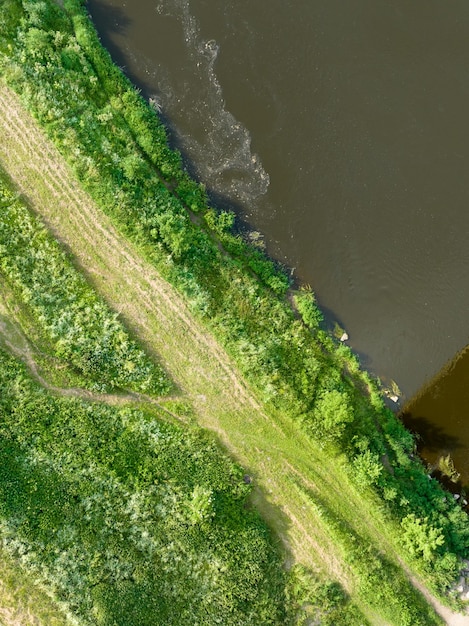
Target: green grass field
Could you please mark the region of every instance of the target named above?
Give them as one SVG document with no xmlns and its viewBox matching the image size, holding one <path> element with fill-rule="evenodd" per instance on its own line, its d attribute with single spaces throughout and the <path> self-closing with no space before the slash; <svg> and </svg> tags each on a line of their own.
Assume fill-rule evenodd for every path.
<svg viewBox="0 0 469 626">
<path fill-rule="evenodd" d="M 173 623 L 175 606 L 187 623 L 228 623 L 244 624 L 296 623 L 426 625 L 443 623 L 432 606 L 448 621 L 455 618 L 428 591 L 456 607 L 449 590 L 469 552 L 469 524 L 465 514 L 428 474 L 415 456 L 413 439 L 385 406 L 378 385 L 360 367 L 352 352 L 321 330 L 321 315 L 310 292 L 289 293 L 286 275 L 233 231 L 233 217 L 209 207 L 203 188 L 186 175 L 179 156 L 168 149 L 165 128 L 104 52 L 79 2 L 65 0 L 63 9 L 50 1 L 4 0 L 0 13 L 0 165 L 5 170 L 0 249 L 0 344 L 28 367 L 28 375 L 4 353 L 4 375 L 16 377 L 2 417 L 4 440 L 13 439 L 2 464 L 3 484 L 13 481 L 18 492 L 16 505 L 4 489 L 0 502 L 1 541 L 26 541 L 32 557 L 17 572 L 26 578 L 41 569 L 42 585 L 77 623 L 122 624 Z M 76 543 L 58 543 L 65 563 L 80 562 L 76 587 L 45 547 L 37 511 L 28 519 L 24 536 L 17 518 L 36 484 L 77 498 L 82 510 L 89 497 L 98 502 L 92 534 L 103 539 L 98 549 L 76 519 Z M 154 480 L 169 492 L 177 539 L 158 542 L 155 554 L 167 554 L 166 578 L 140 555 L 124 504 L 122 474 L 136 497 Z M 191 464 L 182 462 L 170 475 L 170 454 L 161 465 L 148 459 L 137 427 L 147 419 L 168 424 L 183 442 L 202 427 L 213 433 L 191 441 L 191 454 L 204 458 L 207 444 L 224 467 L 232 467 L 244 498 L 234 494 L 229 478 L 205 478 L 184 491 Z M 129 385 L 128 356 L 117 363 L 113 341 L 102 344 L 106 326 L 61 326 L 65 339 L 55 332 L 57 316 L 81 299 L 99 305 L 117 324 L 118 341 L 139 351 L 162 384 L 149 386 L 144 375 Z M 58 428 L 62 414 L 70 415 L 70 425 L 56 437 L 64 448 L 43 448 L 53 445 L 40 408 L 45 401 L 52 415 L 51 432 Z M 13 601 L 15 584 L 4 581 L 2 605 L 29 611 L 28 600 Z M 241 534 L 252 522 L 257 529 L 244 546 L 228 530 L 233 517 Z M 69 512 L 46 497 L 38 509 L 70 521 Z M 114 421 L 127 443 L 117 454 L 114 435 L 103 435 Z M 123 535 L 106 534 L 106 518 L 118 515 Z M 173 576 L 193 581 L 175 596 L 168 590 Z M 212 479 L 232 498 L 212 500 L 209 484 Z M 99 418 L 100 427 L 83 419 L 84 401 Z M 191 555 L 193 567 L 175 574 L 183 552 Z M 158 532 L 157 519 L 147 527 L 143 517 L 136 533 Z M 22 394 L 28 398 L 30 413 L 15 421 L 15 411 L 23 411 Z M 125 614 L 147 597 L 148 612 Z M 88 367 L 93 349 L 104 358 L 98 367 Z M 90 472 L 91 494 L 77 478 Z M 227 533 L 226 545 L 214 527 L 215 519 Z M 113 596 L 112 583 L 120 584 L 123 601 Z M 118 479 L 110 489 L 101 472 Z M 111 379 L 99 379 L 110 362 Z M 200 531 L 192 538 L 191 519 Z M 73 424 L 84 424 L 78 436 Z M 48 623 L 37 611 L 38 623 Z"/>
</svg>

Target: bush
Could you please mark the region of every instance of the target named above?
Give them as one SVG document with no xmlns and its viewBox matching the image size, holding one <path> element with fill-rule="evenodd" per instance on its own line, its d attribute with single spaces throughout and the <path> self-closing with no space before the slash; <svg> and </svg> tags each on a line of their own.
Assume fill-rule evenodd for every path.
<svg viewBox="0 0 469 626">
<path fill-rule="evenodd" d="M 323 315 L 317 305 L 315 297 L 313 293 L 309 288 L 305 287 L 303 290 L 295 294 L 293 299 L 294 303 L 304 322 L 311 330 L 317 329 L 323 320 Z"/>
</svg>

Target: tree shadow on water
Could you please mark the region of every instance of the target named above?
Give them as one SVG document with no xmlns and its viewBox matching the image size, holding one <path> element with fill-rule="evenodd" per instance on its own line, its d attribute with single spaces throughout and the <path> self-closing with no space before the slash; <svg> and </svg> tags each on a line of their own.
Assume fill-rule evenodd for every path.
<svg viewBox="0 0 469 626">
<path fill-rule="evenodd" d="M 453 451 L 463 447 L 458 437 L 448 433 L 439 425 L 424 416 L 411 414 L 410 412 L 403 412 L 400 417 L 405 427 L 413 433 L 418 434 L 417 441 L 417 446 L 419 450 L 424 448 L 430 452 L 436 453 L 442 450 Z"/>
<path fill-rule="evenodd" d="M 88 0 L 86 7 L 90 18 L 93 23 L 102 44 L 109 53 L 115 65 L 119 67 L 131 82 L 141 91 L 145 98 L 149 98 L 155 91 L 151 84 L 144 81 L 141 76 L 137 76 L 128 69 L 127 64 L 127 59 L 124 46 L 115 40 L 116 36 L 122 38 L 128 35 L 132 20 L 127 13 L 120 7 L 111 6 L 104 0 Z"/>
<path fill-rule="evenodd" d="M 96 25 L 106 47 L 108 47 L 108 41 L 104 42 L 104 38 L 108 39 L 112 34 L 123 35 L 127 33 L 132 21 L 129 16 L 122 8 L 114 6 L 110 6 L 108 2 L 101 0 L 88 0 L 86 7 L 89 14 Z"/>
</svg>

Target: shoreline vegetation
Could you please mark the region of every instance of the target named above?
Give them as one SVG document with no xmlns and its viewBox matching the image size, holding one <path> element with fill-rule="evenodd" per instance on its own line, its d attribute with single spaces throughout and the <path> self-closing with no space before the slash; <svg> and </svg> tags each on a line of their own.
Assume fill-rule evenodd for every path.
<svg viewBox="0 0 469 626">
<path fill-rule="evenodd" d="M 114 316 L 117 294 L 89 270 L 85 280 L 74 273 L 87 263 L 73 238 L 71 223 L 51 228 L 52 214 L 39 216 L 69 250 L 74 260 L 53 273 L 63 253 L 26 206 L 41 214 L 41 203 L 29 198 L 21 175 L 2 151 L 0 160 L 12 182 L 2 177 L 0 277 L 19 301 L 18 306 L 53 352 L 86 378 L 91 389 L 133 389 L 164 396 L 173 382 L 181 397 L 170 405 L 188 423 L 175 426 L 156 408 L 121 408 L 57 397 L 39 388 L 12 356 L 0 351 L 2 460 L 0 468 L 0 539 L 4 550 L 57 601 L 71 623 L 137 626 L 156 623 L 241 624 L 385 624 L 416 626 L 443 623 L 413 583 L 414 578 L 454 610 L 465 608 L 455 590 L 469 553 L 469 519 L 456 501 L 433 479 L 415 454 L 415 441 L 385 404 L 380 386 L 361 367 L 349 348 L 323 331 L 321 313 L 309 288 L 292 293 L 287 275 L 258 249 L 236 234 L 234 214 L 210 207 L 203 187 L 186 174 L 179 154 L 168 147 L 166 130 L 151 107 L 112 62 L 79 0 L 4 0 L 0 6 L 0 75 L 57 149 L 112 231 L 144 260 L 147 275 L 155 271 L 183 298 L 189 319 L 215 338 L 239 373 L 242 391 L 234 389 L 234 379 L 224 374 L 203 387 L 193 364 L 181 366 L 184 357 L 155 347 L 149 316 L 139 325 L 128 316 L 124 322 L 137 337 L 124 342 L 147 374 L 130 383 L 118 376 L 140 370 L 117 360 L 114 340 L 102 346 L 103 332 L 82 328 L 77 346 L 69 327 L 62 325 L 67 347 L 56 332 L 57 302 L 63 314 L 65 299 L 99 302 L 91 283 L 107 302 L 103 315 L 121 341 L 126 332 Z M 255 474 L 254 485 L 198 426 L 211 427 L 228 453 Z M 89 367 L 91 349 L 110 363 L 111 375 L 102 382 L 103 366 Z M 55 169 L 44 163 L 42 177 L 53 187 Z M 165 542 L 160 525 L 170 519 L 172 536 Z M 37 271 L 19 264 L 38 257 Z M 177 312 L 171 327 L 159 330 L 176 336 Z M 301 536 L 316 538 L 301 550 Z M 143 300 L 144 288 L 128 293 Z M 251 508 L 256 505 L 272 532 Z M 194 337 L 186 335 L 187 352 Z"/>
</svg>

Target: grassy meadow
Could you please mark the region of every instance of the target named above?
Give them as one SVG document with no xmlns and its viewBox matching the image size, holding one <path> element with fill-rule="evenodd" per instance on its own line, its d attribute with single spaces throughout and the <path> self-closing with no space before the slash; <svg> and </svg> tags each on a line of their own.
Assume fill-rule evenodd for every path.
<svg viewBox="0 0 469 626">
<path fill-rule="evenodd" d="M 234 216 L 209 205 L 203 185 L 188 177 L 179 154 L 168 147 L 166 128 L 105 52 L 79 0 L 4 0 L 0 5 L 0 164 L 5 171 L 0 180 L 0 292 L 8 306 L 0 310 L 2 396 L 0 400 L 0 539 L 3 552 L 70 623 L 138 626 L 148 624 L 385 624 L 416 626 L 443 623 L 413 581 L 448 604 L 460 606 L 452 588 L 469 554 L 469 524 L 466 514 L 430 475 L 415 454 L 415 440 L 385 405 L 379 384 L 363 371 L 351 351 L 325 331 L 312 289 L 292 290 L 285 272 L 237 233 Z M 70 385 L 89 392 L 88 399 L 70 392 Z"/>
</svg>

